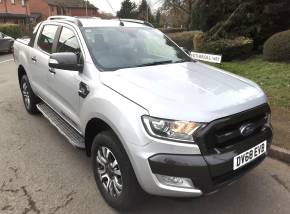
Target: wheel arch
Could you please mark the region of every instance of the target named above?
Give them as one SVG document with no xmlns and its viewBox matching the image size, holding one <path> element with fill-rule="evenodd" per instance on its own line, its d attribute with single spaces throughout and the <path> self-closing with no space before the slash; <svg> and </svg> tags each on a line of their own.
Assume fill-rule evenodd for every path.
<svg viewBox="0 0 290 214">
<path fill-rule="evenodd" d="M 87 155 L 90 156 L 91 154 L 91 149 L 93 141 L 95 136 L 103 131 L 110 130 L 118 137 L 116 133 L 115 133 L 113 129 L 108 123 L 101 119 L 96 117 L 94 117 L 88 121 L 85 130 L 85 146 Z"/>
</svg>

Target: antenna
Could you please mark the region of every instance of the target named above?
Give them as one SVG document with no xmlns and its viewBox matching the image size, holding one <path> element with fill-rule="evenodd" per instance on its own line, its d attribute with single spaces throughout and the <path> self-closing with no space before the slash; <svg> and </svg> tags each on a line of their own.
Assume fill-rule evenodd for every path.
<svg viewBox="0 0 290 214">
<path fill-rule="evenodd" d="M 123 23 L 118 15 L 112 6 L 109 0 L 106 0 L 109 5 L 111 8 L 113 12 L 114 13 L 115 13 L 120 22 L 120 26 L 124 26 L 124 23 Z"/>
</svg>

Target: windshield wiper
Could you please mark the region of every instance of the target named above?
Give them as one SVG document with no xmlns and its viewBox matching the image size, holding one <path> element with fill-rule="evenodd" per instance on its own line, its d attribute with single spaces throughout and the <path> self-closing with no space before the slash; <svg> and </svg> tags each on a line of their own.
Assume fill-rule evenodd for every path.
<svg viewBox="0 0 290 214">
<path fill-rule="evenodd" d="M 137 67 L 142 67 L 149 66 L 158 65 L 171 63 L 174 61 L 170 60 L 165 60 L 167 61 L 156 61 L 154 62 L 141 64 L 136 66 Z"/>
</svg>

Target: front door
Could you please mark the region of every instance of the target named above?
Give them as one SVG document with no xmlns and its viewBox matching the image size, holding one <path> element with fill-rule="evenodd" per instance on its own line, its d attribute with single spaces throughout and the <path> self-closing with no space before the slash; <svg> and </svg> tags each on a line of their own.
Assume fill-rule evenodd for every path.
<svg viewBox="0 0 290 214">
<path fill-rule="evenodd" d="M 79 130 L 80 121 L 79 114 L 80 96 L 79 98 L 78 92 L 80 85 L 81 80 L 79 71 L 64 70 L 60 69 L 51 69 L 48 78 L 48 83 L 50 100 L 53 100 L 54 105 L 59 114 L 70 123 L 74 127 Z M 75 33 L 73 29 L 68 27 L 62 27 L 55 51 L 56 53 L 65 52 L 72 52 L 80 56 L 81 56 L 81 52 L 79 43 Z"/>
</svg>

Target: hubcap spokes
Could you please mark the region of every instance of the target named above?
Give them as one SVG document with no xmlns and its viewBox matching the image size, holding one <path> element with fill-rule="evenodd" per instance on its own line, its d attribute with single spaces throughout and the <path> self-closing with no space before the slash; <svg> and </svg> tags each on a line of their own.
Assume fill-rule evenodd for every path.
<svg viewBox="0 0 290 214">
<path fill-rule="evenodd" d="M 98 149 L 96 158 L 97 166 L 97 172 L 100 179 L 106 191 L 114 198 L 118 198 L 120 195 L 122 191 L 122 177 L 119 165 L 115 157 L 111 151 L 111 150 L 105 147 L 102 147 Z"/>
<path fill-rule="evenodd" d="M 22 92 L 24 100 L 24 102 L 27 108 L 29 108 L 30 104 L 30 99 L 28 90 L 28 86 L 26 82 L 24 82 L 22 86 Z"/>
</svg>

